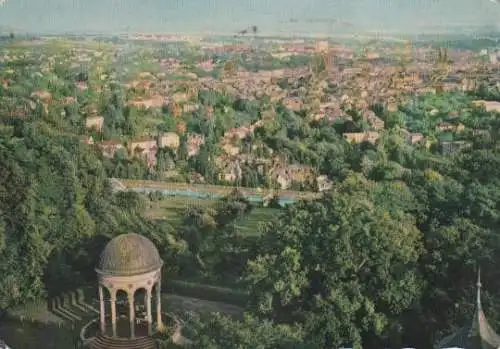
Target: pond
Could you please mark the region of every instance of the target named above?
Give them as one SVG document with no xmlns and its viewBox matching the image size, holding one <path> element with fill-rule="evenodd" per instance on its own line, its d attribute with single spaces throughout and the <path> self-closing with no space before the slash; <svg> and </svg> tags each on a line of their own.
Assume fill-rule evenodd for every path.
<svg viewBox="0 0 500 349">
<path fill-rule="evenodd" d="M 216 200 L 221 198 L 225 195 L 209 192 L 196 191 L 185 189 L 162 189 L 140 188 L 131 188 L 131 190 L 137 192 L 141 193 L 160 192 L 166 196 L 181 197 L 201 199 L 209 199 Z M 277 200 L 282 207 L 288 204 L 292 204 L 296 201 L 294 198 L 282 197 Z M 249 196 L 245 198 L 251 202 L 260 203 L 263 201 L 262 196 L 253 195 Z"/>
</svg>

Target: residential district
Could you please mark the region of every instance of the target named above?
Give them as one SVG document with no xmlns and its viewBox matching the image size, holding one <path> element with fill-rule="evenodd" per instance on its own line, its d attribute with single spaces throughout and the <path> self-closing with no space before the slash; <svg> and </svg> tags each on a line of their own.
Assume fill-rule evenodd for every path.
<svg viewBox="0 0 500 349">
<path fill-rule="evenodd" d="M 15 349 L 84 347 L 144 349 L 185 347 L 218 349 L 331 348 L 500 348 L 500 304 L 499 240 L 500 204 L 500 67 L 497 36 L 389 37 L 283 38 L 258 35 L 257 28 L 229 37 L 199 37 L 159 34 L 35 36 L 10 34 L 1 38 L 0 56 L 0 281 L 0 347 Z M 484 284 L 483 296 L 490 323 L 482 310 L 480 268 Z"/>
</svg>

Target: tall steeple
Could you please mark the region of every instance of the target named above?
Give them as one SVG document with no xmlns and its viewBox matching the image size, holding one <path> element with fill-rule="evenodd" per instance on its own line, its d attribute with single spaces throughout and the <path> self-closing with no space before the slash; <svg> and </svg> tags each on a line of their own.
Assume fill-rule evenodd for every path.
<svg viewBox="0 0 500 349">
<path fill-rule="evenodd" d="M 481 293 L 481 286 L 482 288 L 481 279 L 480 268 L 478 268 L 478 274 L 476 286 L 477 288 L 477 297 L 476 312 L 478 311 L 482 311 L 481 298 L 480 299 Z"/>
<path fill-rule="evenodd" d="M 462 327 L 455 333 L 442 339 L 435 347 L 437 349 L 456 347 L 468 349 L 498 349 L 500 346 L 500 337 L 491 327 L 487 321 L 482 308 L 481 299 L 481 287 L 480 270 L 478 270 L 477 286 L 476 307 L 472 322 L 468 325 Z"/>
</svg>

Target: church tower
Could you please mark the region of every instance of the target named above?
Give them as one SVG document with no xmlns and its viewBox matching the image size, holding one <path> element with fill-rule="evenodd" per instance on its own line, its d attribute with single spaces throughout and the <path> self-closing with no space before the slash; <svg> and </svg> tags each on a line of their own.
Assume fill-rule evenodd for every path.
<svg viewBox="0 0 500 349">
<path fill-rule="evenodd" d="M 471 323 L 461 328 L 455 333 L 442 339 L 435 347 L 435 349 L 451 348 L 454 347 L 470 349 L 496 349 L 500 347 L 500 337 L 491 327 L 488 323 L 482 308 L 481 299 L 481 291 L 480 270 L 478 273 L 476 307 L 474 315 Z"/>
</svg>

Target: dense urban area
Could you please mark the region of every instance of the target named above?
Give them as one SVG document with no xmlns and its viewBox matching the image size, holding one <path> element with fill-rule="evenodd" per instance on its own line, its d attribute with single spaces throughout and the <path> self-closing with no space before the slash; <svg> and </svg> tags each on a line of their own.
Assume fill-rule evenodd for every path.
<svg viewBox="0 0 500 349">
<path fill-rule="evenodd" d="M 135 233 L 148 238 L 157 248 L 162 260 L 162 310 L 181 322 L 184 344 L 172 339 L 177 326 L 167 326 L 155 336 L 161 348 L 228 349 L 431 348 L 464 325 L 494 349 L 500 346 L 493 329 L 500 329 L 500 234 L 500 58 L 498 37 L 443 36 L 439 38 L 382 38 L 355 36 L 322 39 L 265 37 L 254 27 L 231 37 L 200 37 L 142 34 L 115 36 L 3 36 L 0 45 L 0 338 L 12 349 L 51 348 L 76 348 L 83 324 L 98 316 L 99 300 L 95 269 L 106 243 L 123 233 Z"/>
</svg>

